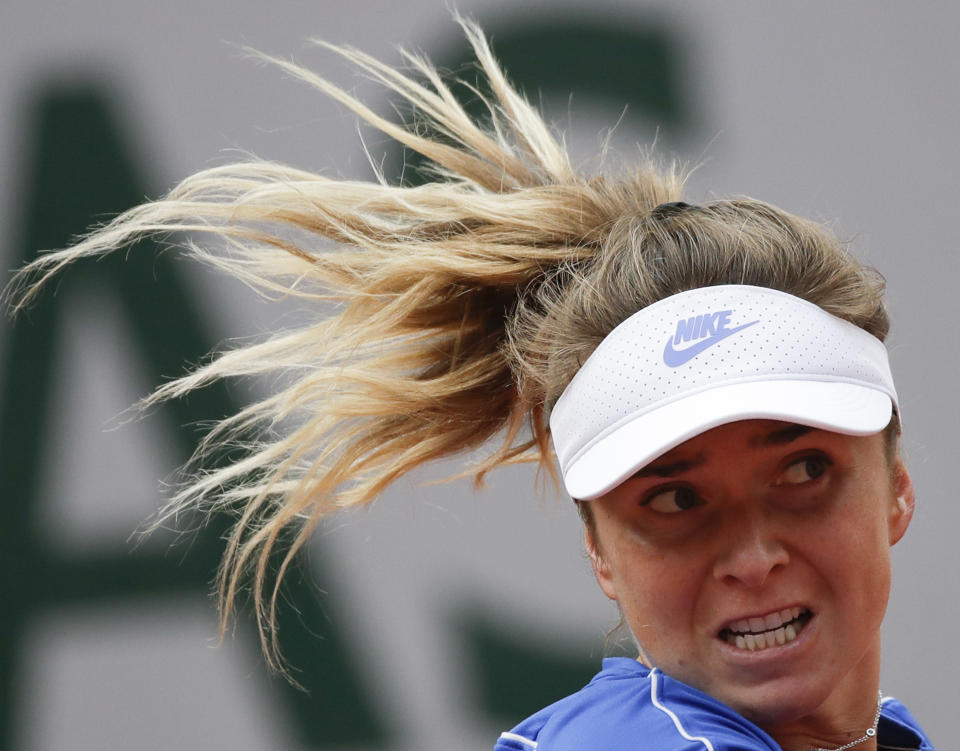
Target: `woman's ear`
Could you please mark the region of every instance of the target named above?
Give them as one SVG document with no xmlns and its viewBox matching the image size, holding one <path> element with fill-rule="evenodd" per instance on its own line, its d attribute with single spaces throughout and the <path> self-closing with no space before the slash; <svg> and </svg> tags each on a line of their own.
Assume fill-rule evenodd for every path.
<svg viewBox="0 0 960 751">
<path fill-rule="evenodd" d="M 913 515 L 915 504 L 915 496 L 912 481 L 904 463 L 898 455 L 893 470 L 893 481 L 895 497 L 890 513 L 889 524 L 889 535 L 890 545 L 896 544 L 904 535 L 909 525 Z"/>
<path fill-rule="evenodd" d="M 616 591 L 611 573 L 607 564 L 601 553 L 595 532 L 590 525 L 584 525 L 584 540 L 587 553 L 590 559 L 594 575 L 602 591 L 612 600 L 617 601 Z"/>
</svg>

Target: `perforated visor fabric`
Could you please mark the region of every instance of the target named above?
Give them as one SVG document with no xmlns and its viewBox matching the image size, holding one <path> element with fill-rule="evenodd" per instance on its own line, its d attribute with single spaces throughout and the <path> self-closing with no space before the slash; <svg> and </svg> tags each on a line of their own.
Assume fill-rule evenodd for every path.
<svg viewBox="0 0 960 751">
<path fill-rule="evenodd" d="M 554 407 L 549 422 L 566 489 L 573 498 L 588 500 L 605 493 L 664 452 L 713 427 L 741 419 L 779 419 L 855 435 L 868 435 L 881 431 L 888 423 L 897 400 L 885 348 L 874 336 L 804 300 L 772 289 L 742 285 L 726 285 L 689 290 L 656 303 L 629 317 L 606 337 L 576 375 Z"/>
</svg>

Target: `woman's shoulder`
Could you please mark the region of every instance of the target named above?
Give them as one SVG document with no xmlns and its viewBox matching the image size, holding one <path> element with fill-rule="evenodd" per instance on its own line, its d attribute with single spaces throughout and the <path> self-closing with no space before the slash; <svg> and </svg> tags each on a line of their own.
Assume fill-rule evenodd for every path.
<svg viewBox="0 0 960 751">
<path fill-rule="evenodd" d="M 501 736 L 494 751 L 532 751 L 539 747 L 544 751 L 581 751 L 586 748 L 608 751 L 721 751 L 729 749 L 767 751 L 779 751 L 778 747 L 768 735 L 729 708 L 707 695 L 629 658 L 608 658 L 603 661 L 602 669 L 583 689 L 544 708 Z"/>
</svg>

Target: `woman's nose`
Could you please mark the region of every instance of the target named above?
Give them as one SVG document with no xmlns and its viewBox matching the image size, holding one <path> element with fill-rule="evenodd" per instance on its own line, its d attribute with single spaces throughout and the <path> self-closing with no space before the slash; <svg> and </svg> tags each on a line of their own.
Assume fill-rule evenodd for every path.
<svg viewBox="0 0 960 751">
<path fill-rule="evenodd" d="M 722 538 L 718 545 L 719 552 L 714 565 L 714 576 L 720 581 L 752 588 L 763 586 L 771 574 L 789 562 L 789 555 L 771 521 L 759 513 L 748 518 L 741 517 L 732 521 L 722 533 Z"/>
</svg>

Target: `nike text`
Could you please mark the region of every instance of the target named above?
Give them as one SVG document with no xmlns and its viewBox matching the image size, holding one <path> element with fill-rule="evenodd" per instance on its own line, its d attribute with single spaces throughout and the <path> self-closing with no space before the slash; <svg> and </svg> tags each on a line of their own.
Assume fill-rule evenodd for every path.
<svg viewBox="0 0 960 751">
<path fill-rule="evenodd" d="M 730 328 L 729 324 L 732 310 L 723 310 L 678 320 L 674 336 L 667 339 L 663 354 L 664 363 L 669 367 L 674 368 L 684 364 L 708 348 L 737 332 L 758 322 L 754 321 Z M 689 345 L 681 349 L 674 348 L 682 342 Z"/>
<path fill-rule="evenodd" d="M 686 319 L 679 319 L 673 341 L 674 345 L 714 335 L 728 329 L 729 320 L 732 310 L 724 310 L 705 314 Z"/>
</svg>

